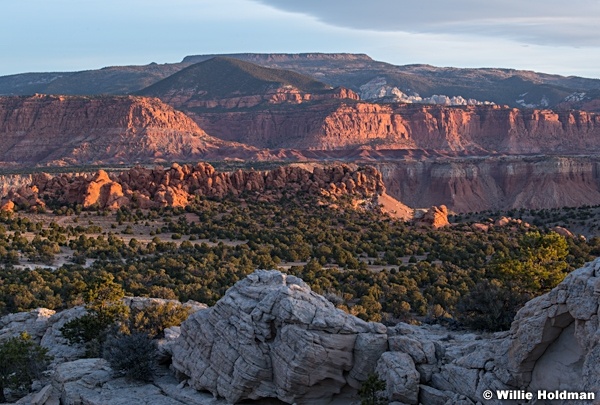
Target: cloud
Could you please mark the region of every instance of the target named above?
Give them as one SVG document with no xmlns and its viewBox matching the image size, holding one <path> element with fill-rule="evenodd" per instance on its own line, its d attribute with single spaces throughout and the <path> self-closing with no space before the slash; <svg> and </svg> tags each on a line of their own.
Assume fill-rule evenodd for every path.
<svg viewBox="0 0 600 405">
<path fill-rule="evenodd" d="M 572 0 L 567 4 L 562 0 L 504 0 L 495 2 L 476 0 L 423 0 L 414 2 L 394 0 L 307 0 L 297 1 L 275 0 L 251 0 L 282 10 L 308 15 L 328 24 L 341 27 L 375 31 L 470 35 L 506 38 L 528 44 L 596 47 L 600 46 L 600 37 L 597 29 L 600 25 L 600 2 L 596 0 Z"/>
</svg>

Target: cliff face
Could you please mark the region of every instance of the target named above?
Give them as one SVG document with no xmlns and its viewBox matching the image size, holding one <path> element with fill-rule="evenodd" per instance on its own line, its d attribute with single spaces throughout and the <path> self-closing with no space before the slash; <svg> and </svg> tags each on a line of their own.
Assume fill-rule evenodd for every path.
<svg viewBox="0 0 600 405">
<path fill-rule="evenodd" d="M 0 97 L 0 161 L 5 165 L 27 165 L 46 164 L 51 165 L 109 163 L 186 159 L 217 153 L 219 147 L 233 147 L 209 136 L 188 117 L 156 99 L 137 97 L 80 97 L 36 95 L 29 97 Z"/>
<path fill-rule="evenodd" d="M 600 150 L 600 115 L 578 111 L 556 113 L 549 110 L 520 110 L 497 106 L 450 107 L 427 105 L 383 105 L 360 102 L 331 101 L 293 108 L 223 111 L 217 112 L 190 110 L 192 118 L 210 134 L 227 140 L 245 143 L 258 147 L 328 150 L 353 148 L 390 149 L 421 149 L 445 152 L 462 152 L 474 154 L 491 153 L 521 154 L 528 153 L 586 153 Z"/>
<path fill-rule="evenodd" d="M 600 159 L 589 157 L 504 157 L 502 158 L 463 158 L 380 163 L 373 164 L 381 172 L 389 194 L 411 207 L 426 207 L 436 204 L 446 204 L 450 210 L 457 212 L 471 212 L 492 209 L 530 208 L 537 209 L 600 204 Z"/>
<path fill-rule="evenodd" d="M 81 204 L 85 207 L 97 206 L 101 208 L 117 208 L 121 206 L 137 206 L 142 208 L 162 206 L 185 206 L 197 196 L 204 196 L 220 198 L 230 195 L 236 196 L 246 192 L 264 200 L 279 198 L 284 195 L 292 197 L 301 194 L 334 197 L 348 195 L 362 199 L 375 198 L 385 193 L 385 188 L 380 173 L 372 167 L 356 168 L 344 165 L 308 168 L 286 166 L 265 172 L 253 171 L 217 172 L 210 164 L 200 163 L 195 166 L 174 164 L 170 169 L 147 169 L 139 167 L 110 175 L 102 170 L 94 174 L 64 174 L 56 176 L 45 174 L 33 175 L 30 185 L 9 191 L 3 199 L 3 205 L 10 201 L 22 206 L 43 206 L 46 198 L 72 204 Z"/>
</svg>

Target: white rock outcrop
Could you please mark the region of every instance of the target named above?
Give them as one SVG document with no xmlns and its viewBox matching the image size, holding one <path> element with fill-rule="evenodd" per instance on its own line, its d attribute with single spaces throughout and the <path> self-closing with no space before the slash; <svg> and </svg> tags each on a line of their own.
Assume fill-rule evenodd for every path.
<svg viewBox="0 0 600 405">
<path fill-rule="evenodd" d="M 378 359 L 387 349 L 386 327 L 378 323 L 368 323 L 335 308 L 329 301 L 311 291 L 307 284 L 298 278 L 275 271 L 258 270 L 228 290 L 226 294 L 214 307 L 191 315 L 181 326 L 181 334 L 173 350 L 173 368 L 188 378 L 191 386 L 199 390 L 206 390 L 233 403 L 246 399 L 277 398 L 287 403 L 306 404 L 326 403 L 346 386 L 358 386 L 374 368 Z"/>
</svg>

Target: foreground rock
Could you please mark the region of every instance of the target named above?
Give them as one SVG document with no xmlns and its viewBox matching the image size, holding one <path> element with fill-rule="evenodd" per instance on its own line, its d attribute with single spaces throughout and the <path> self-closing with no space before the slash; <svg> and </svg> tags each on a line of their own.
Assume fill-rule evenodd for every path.
<svg viewBox="0 0 600 405">
<path fill-rule="evenodd" d="M 389 329 L 378 323 L 368 323 L 338 310 L 326 299 L 316 294 L 300 279 L 274 271 L 258 270 L 232 287 L 214 307 L 196 312 L 178 328 L 165 330 L 166 352 L 172 356 L 172 367 L 181 383 L 163 372 L 152 384 L 135 384 L 115 377 L 105 362 L 96 358 L 66 362 L 71 353 L 53 366 L 52 388 L 43 388 L 20 403 L 55 404 L 58 397 L 68 404 L 212 404 L 239 403 L 247 399 L 265 401 L 276 398 L 288 404 L 323 404 L 340 399 L 339 394 L 358 388 L 371 372 L 376 371 L 387 384 L 388 400 L 403 404 L 444 405 L 502 404 L 523 402 L 497 399 L 497 390 L 520 390 L 537 394 L 538 390 L 592 393 L 597 397 L 577 402 L 554 402 L 561 403 L 600 404 L 600 258 L 569 274 L 553 291 L 529 301 L 519 312 L 509 331 L 489 335 L 452 331 L 439 326 L 415 326 L 401 323 Z M 36 310 L 26 314 L 14 314 L 0 319 L 0 337 L 6 338 L 24 329 L 60 356 L 66 346 L 56 339 L 59 322 L 73 316 L 75 309 L 54 314 L 47 310 Z M 152 300 L 136 298 L 125 300 L 132 308 L 151 304 Z M 338 403 L 358 404 L 358 397 L 351 394 Z M 482 400 L 485 389 L 494 392 L 491 400 Z"/>
<path fill-rule="evenodd" d="M 402 324 L 386 329 L 380 324 L 369 324 L 337 310 L 327 301 L 312 292 L 301 280 L 273 271 L 258 271 L 234 286 L 216 306 L 189 318 L 183 325 L 172 357 L 175 370 L 189 379 L 191 386 L 199 390 L 207 390 L 234 403 L 246 398 L 253 399 L 276 397 L 287 403 L 326 403 L 346 386 L 356 387 L 374 370 L 386 381 L 389 400 L 407 404 L 440 405 L 482 403 L 484 390 L 524 390 L 528 392 L 564 390 L 600 394 L 600 332 L 598 316 L 600 296 L 600 258 L 573 272 L 554 290 L 529 302 L 517 315 L 510 331 L 497 333 L 486 337 L 474 333 L 452 332 L 439 326 L 417 326 Z M 490 404 L 506 404 L 494 394 Z"/>
<path fill-rule="evenodd" d="M 199 390 L 207 390 L 234 403 L 244 399 L 277 398 L 288 403 L 307 404 L 326 403 L 346 386 L 359 386 L 373 368 L 380 355 L 387 350 L 386 328 L 381 324 L 364 322 L 337 309 L 326 299 L 316 294 L 300 279 L 274 271 L 259 270 L 237 284 L 211 309 L 194 314 L 182 324 L 180 340 L 173 353 L 173 368 L 189 378 L 190 385 Z"/>
</svg>

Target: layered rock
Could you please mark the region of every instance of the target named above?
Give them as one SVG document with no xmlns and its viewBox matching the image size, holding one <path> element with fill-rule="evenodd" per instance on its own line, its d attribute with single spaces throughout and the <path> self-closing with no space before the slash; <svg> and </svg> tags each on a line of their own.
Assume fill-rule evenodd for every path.
<svg viewBox="0 0 600 405">
<path fill-rule="evenodd" d="M 5 166 L 62 165 L 69 164 L 74 165 L 108 163 L 125 163 L 157 161 L 171 161 L 177 159 L 192 159 L 210 155 L 218 156 L 220 147 L 233 156 L 237 150 L 242 157 L 249 149 L 225 143 L 209 136 L 184 114 L 153 98 L 133 97 L 85 97 L 36 95 L 29 97 L 0 97 L 0 162 Z"/>
<path fill-rule="evenodd" d="M 388 193 L 395 198 L 412 207 L 426 207 L 443 204 L 450 210 L 456 212 L 471 212 L 489 210 L 506 210 L 516 208 L 528 208 L 533 209 L 571 207 L 600 204 L 600 160 L 595 157 L 541 156 L 514 156 L 516 157 L 448 158 L 426 159 L 407 158 L 403 161 L 372 163 L 381 173 Z"/>
<path fill-rule="evenodd" d="M 2 201 L 6 203 L 12 201 L 24 207 L 43 206 L 46 198 L 69 204 L 81 204 L 85 207 L 114 208 L 122 206 L 135 206 L 143 208 L 163 206 L 174 206 L 183 207 L 198 196 L 222 198 L 226 196 L 236 196 L 247 193 L 263 200 L 280 198 L 283 194 L 292 196 L 302 193 L 308 195 L 335 197 L 345 195 L 361 198 L 372 198 L 383 194 L 385 190 L 380 173 L 371 167 L 358 168 L 345 165 L 319 166 L 284 166 L 268 171 L 251 171 L 217 172 L 210 164 L 200 163 L 194 166 L 173 164 L 169 169 L 156 168 L 152 169 L 137 167 L 124 172 L 109 174 L 101 170 L 95 174 L 66 174 L 55 176 L 44 174 L 37 174 L 32 177 L 32 184 L 10 191 Z"/>
<path fill-rule="evenodd" d="M 199 390 L 207 390 L 234 403 L 244 399 L 277 398 L 288 403 L 308 404 L 325 403 L 346 386 L 358 386 L 372 369 L 376 360 L 387 348 L 386 328 L 382 324 L 364 322 L 337 309 L 326 299 L 316 294 L 300 279 L 277 272 L 259 270 L 238 283 L 212 308 L 195 314 L 182 324 L 179 344 L 174 347 L 173 366 L 178 372 L 188 377 L 190 385 Z"/>
<path fill-rule="evenodd" d="M 499 106 L 476 106 L 454 107 L 432 105 L 382 104 L 344 101 L 340 100 L 299 106 L 294 108 L 268 108 L 249 110 L 239 109 L 214 112 L 181 106 L 196 122 L 210 134 L 219 138 L 265 148 L 291 148 L 317 150 L 329 150 L 368 147 L 374 149 L 417 149 L 456 153 L 481 154 L 494 153 L 517 154 L 542 153 L 558 153 L 577 154 L 600 150 L 600 115 L 580 111 L 522 110 Z"/>
</svg>

